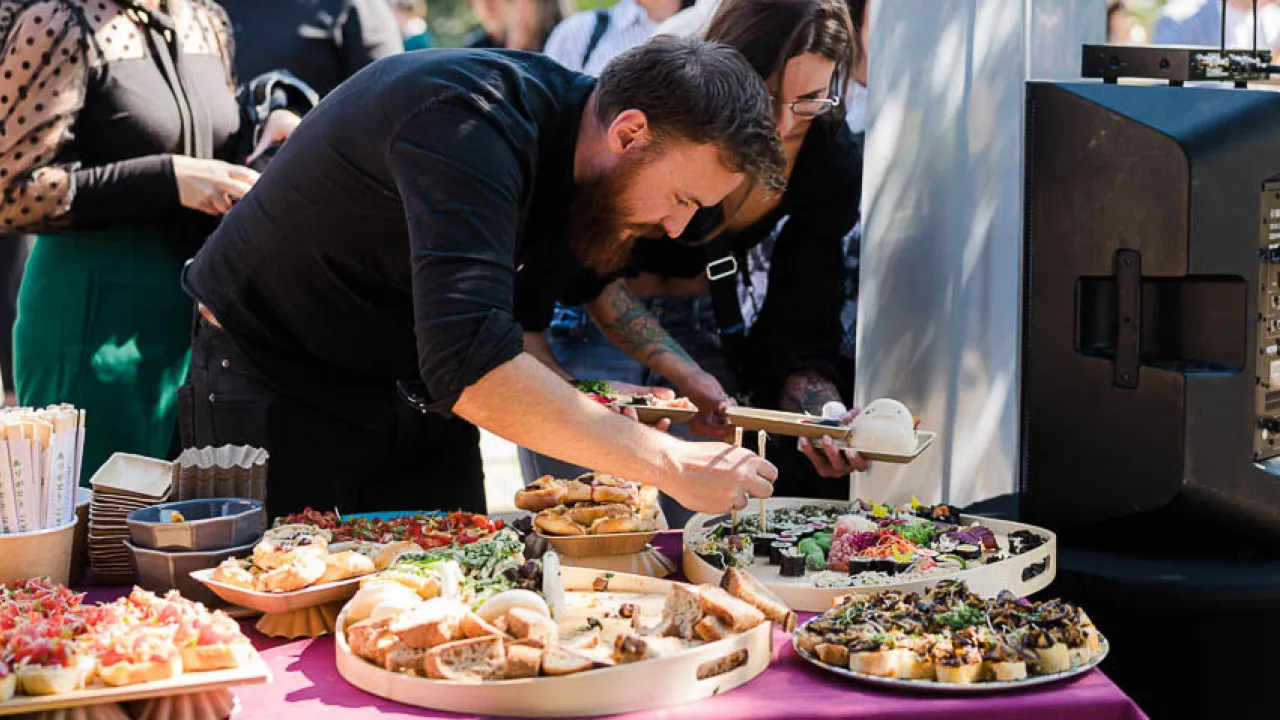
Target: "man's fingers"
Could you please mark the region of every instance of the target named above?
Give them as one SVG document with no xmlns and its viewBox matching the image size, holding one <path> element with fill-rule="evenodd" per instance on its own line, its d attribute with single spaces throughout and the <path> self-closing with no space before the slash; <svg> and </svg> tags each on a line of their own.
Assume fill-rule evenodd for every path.
<svg viewBox="0 0 1280 720">
<path fill-rule="evenodd" d="M 658 430 L 664 432 L 668 432 L 671 425 L 671 420 L 667 418 L 663 418 L 658 421 L 653 427 Z"/>
<path fill-rule="evenodd" d="M 743 488 L 750 497 L 761 498 L 771 497 L 773 493 L 773 485 L 771 481 L 757 475 L 748 479 L 747 481 L 743 483 Z"/>
</svg>

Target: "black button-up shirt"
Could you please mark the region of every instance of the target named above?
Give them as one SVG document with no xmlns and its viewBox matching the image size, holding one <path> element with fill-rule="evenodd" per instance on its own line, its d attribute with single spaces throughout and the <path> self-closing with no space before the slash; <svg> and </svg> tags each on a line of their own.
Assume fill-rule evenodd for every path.
<svg viewBox="0 0 1280 720">
<path fill-rule="evenodd" d="M 573 267 L 563 241 L 566 212 L 574 191 L 573 160 L 579 122 L 595 80 L 567 70 L 544 56 L 512 51 L 429 50 L 380 60 L 342 85 L 307 116 L 248 195 L 227 216 L 183 274 L 187 291 L 209 308 L 262 373 L 288 393 L 342 396 L 333 389 L 420 378 L 426 383 L 434 409 L 447 413 L 463 389 L 523 351 L 521 318 L 538 330 Z"/>
</svg>

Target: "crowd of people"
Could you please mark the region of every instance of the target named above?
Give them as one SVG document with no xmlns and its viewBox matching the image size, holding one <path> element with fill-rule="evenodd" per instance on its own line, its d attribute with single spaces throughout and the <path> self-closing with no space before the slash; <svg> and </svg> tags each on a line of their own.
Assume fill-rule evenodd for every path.
<svg viewBox="0 0 1280 720">
<path fill-rule="evenodd" d="M 189 446 L 250 444 L 272 452 L 272 512 L 320 506 L 352 511 L 415 507 L 485 508 L 477 425 L 520 443 L 524 480 L 593 468 L 657 484 L 672 523 L 690 510 L 731 508 L 774 490 L 806 497 L 846 497 L 848 474 L 865 469 L 865 460 L 826 441 L 771 439 L 767 457 L 728 447 L 726 413 L 733 404 L 813 413 L 852 394 L 870 0 L 620 0 L 605 8 L 575 13 L 560 0 L 471 0 L 478 27 L 461 49 L 442 49 L 427 25 L 425 1 L 7 0 L 0 4 L 0 232 L 36 236 L 18 296 L 12 371 L 20 404 L 75 403 L 94 418 L 83 461 L 90 472 L 116 451 L 168 458 Z M 673 438 L 589 404 L 572 383 L 601 379 L 621 388 L 689 397 L 701 412 Z M 1231 1 L 1168 9 L 1155 34 L 1190 39 L 1226 11 L 1235 41 L 1245 10 Z M 1107 5 L 1112 32 L 1135 39 L 1122 2 Z M 1258 24 L 1269 46 L 1280 25 L 1269 15 Z"/>
</svg>

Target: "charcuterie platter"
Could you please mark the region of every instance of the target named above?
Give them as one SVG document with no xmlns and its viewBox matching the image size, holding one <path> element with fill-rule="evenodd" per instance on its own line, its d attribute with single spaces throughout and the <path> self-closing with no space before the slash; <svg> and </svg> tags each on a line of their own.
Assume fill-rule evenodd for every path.
<svg viewBox="0 0 1280 720">
<path fill-rule="evenodd" d="M 1023 598 L 1049 585 L 1055 575 L 1056 535 L 1042 528 L 1006 521 L 963 515 L 950 506 L 918 504 L 896 507 L 861 501 L 852 502 L 773 497 L 764 502 L 766 517 L 762 525 L 759 511 L 739 513 L 736 530 L 730 515 L 694 515 L 685 526 L 683 558 L 684 574 L 693 582 L 716 582 L 727 567 L 740 567 L 756 577 L 795 611 L 825 612 L 836 598 L 851 593 L 865 593 L 892 587 L 918 592 L 942 580 L 962 579 L 980 595 L 991 597 L 1006 589 Z"/>
</svg>

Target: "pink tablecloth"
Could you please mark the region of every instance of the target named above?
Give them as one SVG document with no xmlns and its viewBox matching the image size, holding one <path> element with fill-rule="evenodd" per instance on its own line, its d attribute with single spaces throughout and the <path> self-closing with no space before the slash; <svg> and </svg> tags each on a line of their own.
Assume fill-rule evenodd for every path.
<svg viewBox="0 0 1280 720">
<path fill-rule="evenodd" d="M 1116 686 L 1097 669 L 1072 681 L 1021 692 L 988 695 L 924 697 L 876 690 L 815 669 L 795 654 L 786 633 L 775 632 L 773 662 L 769 669 L 748 684 L 720 696 L 695 703 L 614 717 L 629 720 L 772 720 L 814 718 L 992 720 L 1141 720 L 1147 716 Z M 237 718 L 310 718 L 341 713 L 348 718 L 370 718 L 383 715 L 457 719 L 471 717 L 405 706 L 368 694 L 347 684 L 335 669 L 333 638 L 283 642 L 259 636 L 248 623 L 244 626 L 273 672 L 273 683 L 236 689 L 242 707 Z M 679 561 L 679 534 L 672 532 L 660 537 L 659 548 Z M 90 594 L 96 599 L 106 594 L 99 590 Z"/>
</svg>

